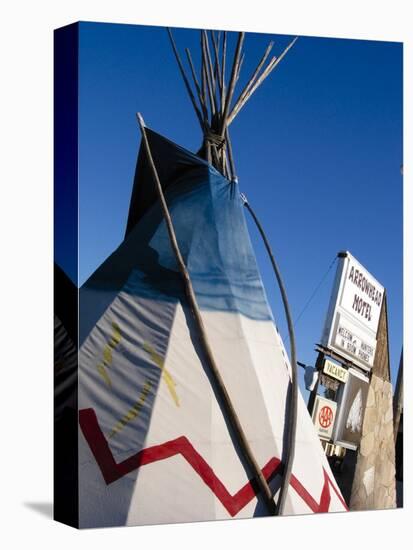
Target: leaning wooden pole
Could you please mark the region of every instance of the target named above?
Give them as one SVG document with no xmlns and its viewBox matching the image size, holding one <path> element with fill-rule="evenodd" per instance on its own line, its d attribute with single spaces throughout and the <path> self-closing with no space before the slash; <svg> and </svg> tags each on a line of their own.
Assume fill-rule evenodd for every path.
<svg viewBox="0 0 413 550">
<path fill-rule="evenodd" d="M 295 336 L 292 318 L 285 288 L 280 271 L 276 262 L 270 245 L 263 228 L 254 211 L 249 204 L 245 195 L 240 194 L 245 206 L 250 213 L 261 235 L 272 265 L 278 284 L 281 294 L 285 312 L 289 334 L 290 345 L 291 378 L 289 406 L 287 415 L 288 419 L 284 441 L 283 454 L 283 462 L 284 466 L 282 483 L 277 503 L 276 515 L 283 515 L 287 495 L 292 473 L 292 469 L 295 453 L 298 403 L 298 391 L 297 368 Z"/>
<path fill-rule="evenodd" d="M 223 112 L 226 100 L 226 85 L 225 78 L 226 60 L 227 38 L 227 34 L 224 30 L 223 37 L 222 51 L 221 68 L 221 78 L 222 86 L 220 104 L 220 109 L 221 107 L 220 114 L 222 118 Z"/>
<path fill-rule="evenodd" d="M 204 119 L 204 128 L 209 129 L 209 124 L 207 107 L 204 101 L 202 92 L 201 87 L 198 81 L 191 54 L 189 49 L 187 47 L 185 50 L 188 60 L 190 67 L 193 80 L 198 96 L 199 101 L 201 106 Z"/>
<path fill-rule="evenodd" d="M 236 77 L 241 56 L 242 45 L 243 45 L 245 34 L 246 33 L 240 32 L 238 38 L 233 62 L 230 80 L 228 90 L 228 92 L 226 96 L 225 105 L 222 110 L 222 115 L 220 133 L 221 137 L 224 137 L 226 126 L 227 128 L 227 119 L 236 82 Z"/>
<path fill-rule="evenodd" d="M 273 57 L 267 66 L 258 78 L 249 82 L 247 86 L 248 88 L 242 97 L 239 98 L 237 102 L 232 109 L 228 116 L 227 122 L 228 126 L 230 125 L 233 120 L 239 112 L 258 88 L 271 73 L 282 60 L 288 52 L 294 45 L 298 39 L 296 36 L 287 46 L 279 57 Z"/>
<path fill-rule="evenodd" d="M 273 47 L 274 43 L 275 42 L 271 41 L 268 46 L 256 68 L 254 72 L 241 92 L 238 97 L 234 104 L 234 108 L 239 104 L 240 104 L 252 86 L 253 86 L 258 75 Z"/>
<path fill-rule="evenodd" d="M 187 91 L 191 101 L 200 124 L 202 130 L 204 131 L 204 124 L 202 115 L 199 109 L 184 69 L 180 56 L 173 37 L 171 29 L 167 28 L 168 33 L 169 37 L 176 60 Z"/>
<path fill-rule="evenodd" d="M 162 210 L 172 248 L 184 283 L 185 291 L 199 334 L 201 345 L 223 403 L 227 416 L 245 460 L 252 471 L 260 492 L 270 515 L 275 515 L 276 507 L 268 484 L 254 457 L 251 449 L 224 383 L 214 358 L 194 292 L 189 274 L 179 248 L 172 221 L 152 155 L 146 133 L 145 125 L 141 114 L 137 113 L 138 120 L 149 164 Z"/>
</svg>

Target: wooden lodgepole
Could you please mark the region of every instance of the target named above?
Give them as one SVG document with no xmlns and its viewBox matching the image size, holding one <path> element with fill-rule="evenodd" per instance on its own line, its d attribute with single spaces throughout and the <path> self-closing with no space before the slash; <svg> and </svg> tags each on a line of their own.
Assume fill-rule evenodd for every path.
<svg viewBox="0 0 413 550">
<path fill-rule="evenodd" d="M 199 109 L 197 105 L 196 100 L 193 93 L 187 77 L 180 57 L 170 28 L 167 28 L 168 33 L 173 50 L 180 71 L 187 91 L 195 111 L 201 127 L 201 130 L 204 131 L 205 130 L 204 125 L 202 114 Z"/>
<path fill-rule="evenodd" d="M 293 323 L 286 291 L 279 269 L 264 230 L 255 213 L 249 204 L 245 195 L 241 194 L 241 198 L 245 206 L 250 213 L 256 225 L 263 240 L 275 274 L 281 294 L 286 317 L 290 341 L 290 352 L 291 374 L 290 395 L 288 411 L 288 420 L 283 448 L 283 465 L 284 463 L 283 477 L 276 508 L 276 515 L 283 515 L 287 495 L 290 483 L 295 453 L 298 406 L 298 391 L 297 368 L 295 336 Z"/>
<path fill-rule="evenodd" d="M 276 509 L 270 488 L 260 468 L 255 459 L 238 417 L 217 366 L 209 342 L 189 274 L 179 248 L 172 221 L 152 155 L 146 133 L 145 125 L 141 114 L 136 113 L 149 163 L 162 210 L 171 244 L 184 284 L 186 296 L 199 333 L 201 345 L 221 398 L 228 418 L 242 453 L 256 480 L 260 492 L 270 515 L 276 515 Z"/>
<path fill-rule="evenodd" d="M 223 139 L 225 132 L 227 126 L 227 116 L 228 118 L 231 103 L 235 87 L 237 76 L 241 55 L 242 48 L 245 36 L 245 32 L 239 32 L 238 38 L 235 52 L 234 57 L 228 89 L 226 96 L 225 103 L 222 107 L 222 113 L 220 123 L 220 134 Z"/>
<path fill-rule="evenodd" d="M 229 126 L 233 120 L 257 89 L 271 73 L 282 60 L 290 49 L 291 49 L 298 39 L 298 37 L 295 37 L 284 50 L 279 57 L 273 57 L 259 77 L 257 77 L 261 63 L 255 72 L 253 76 L 238 99 L 227 118 L 227 125 Z M 267 50 L 269 54 L 270 45 Z M 267 56 L 267 52 L 263 55 Z"/>
</svg>

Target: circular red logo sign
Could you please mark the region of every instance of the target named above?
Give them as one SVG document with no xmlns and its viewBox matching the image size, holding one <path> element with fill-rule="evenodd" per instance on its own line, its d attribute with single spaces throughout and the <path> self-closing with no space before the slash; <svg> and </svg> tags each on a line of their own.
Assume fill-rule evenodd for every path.
<svg viewBox="0 0 413 550">
<path fill-rule="evenodd" d="M 332 409 L 328 406 L 323 406 L 320 411 L 319 414 L 319 420 L 320 426 L 324 428 L 328 428 L 331 424 L 333 419 L 333 413 Z"/>
</svg>

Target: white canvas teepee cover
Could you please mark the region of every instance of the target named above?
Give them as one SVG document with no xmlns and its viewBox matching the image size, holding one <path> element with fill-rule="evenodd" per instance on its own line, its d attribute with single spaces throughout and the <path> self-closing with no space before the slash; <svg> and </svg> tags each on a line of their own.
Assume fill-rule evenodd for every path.
<svg viewBox="0 0 413 550">
<path fill-rule="evenodd" d="M 141 214 L 121 245 L 85 284 L 80 293 L 79 431 L 79 522 L 81 527 L 166 523 L 259 516 L 268 514 L 227 422 L 201 349 L 159 207 L 153 200 Z M 290 380 L 288 359 L 268 305 L 245 223 L 242 201 L 227 180 L 203 160 L 148 130 L 148 138 L 161 175 L 176 234 L 189 271 L 208 336 L 223 379 L 257 461 L 275 496 L 280 486 L 287 390 Z M 300 395 L 295 459 L 285 512 L 295 514 L 346 510 L 346 506 L 333 477 L 303 400 Z M 140 193 L 154 186 L 145 169 L 142 152 L 138 167 Z"/>
</svg>

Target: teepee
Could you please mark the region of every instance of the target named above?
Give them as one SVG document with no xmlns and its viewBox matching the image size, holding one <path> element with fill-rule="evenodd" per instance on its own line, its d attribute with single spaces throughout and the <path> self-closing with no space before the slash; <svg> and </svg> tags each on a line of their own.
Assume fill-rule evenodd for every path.
<svg viewBox="0 0 413 550">
<path fill-rule="evenodd" d="M 186 50 L 192 83 L 188 77 L 170 30 L 172 47 L 202 131 L 203 143 L 196 155 L 151 130 L 139 119 L 142 136 L 124 241 L 84 284 L 79 293 L 79 378 L 78 382 L 79 434 L 79 526 L 84 527 L 150 524 L 251 517 L 281 513 L 286 515 L 346 510 L 346 505 L 335 482 L 301 395 L 296 396 L 295 359 L 289 360 L 269 306 L 248 233 L 244 213 L 245 198 L 239 195 L 228 127 L 236 115 L 293 44 L 266 64 L 273 44 L 269 45 L 247 85 L 235 95 L 243 58 L 244 33 L 239 33 L 230 71 L 226 70 L 227 33 L 201 32 L 201 70 L 198 78 L 190 52 Z"/>
</svg>

